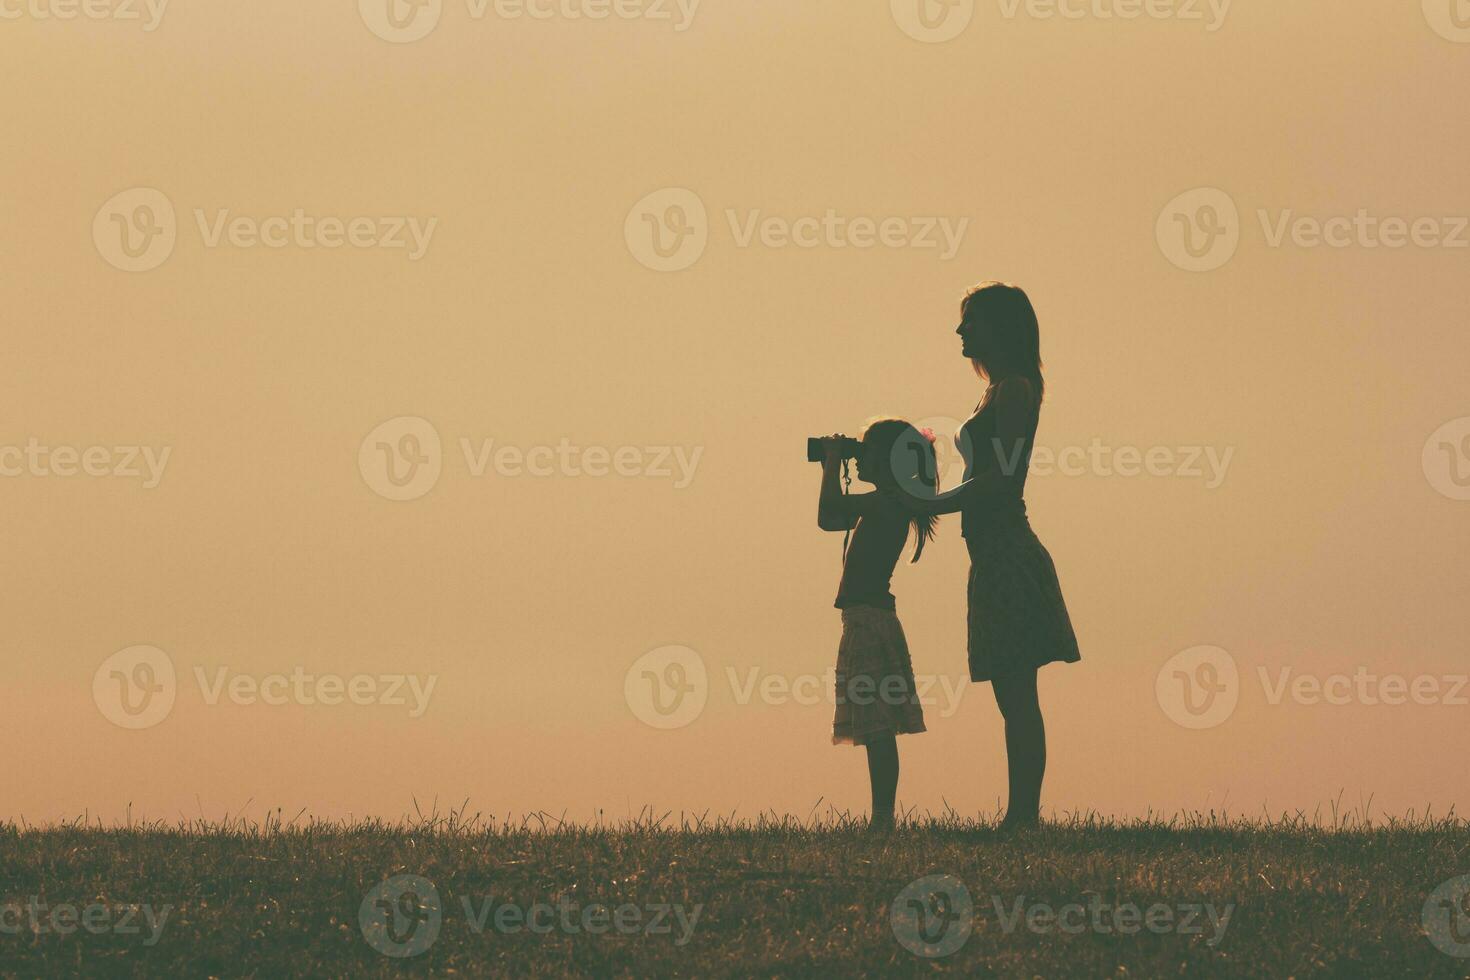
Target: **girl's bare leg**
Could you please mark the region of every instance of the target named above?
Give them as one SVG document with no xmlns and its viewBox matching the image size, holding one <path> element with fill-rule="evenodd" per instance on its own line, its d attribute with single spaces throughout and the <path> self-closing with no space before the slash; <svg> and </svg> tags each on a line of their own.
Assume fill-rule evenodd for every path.
<svg viewBox="0 0 1470 980">
<path fill-rule="evenodd" d="M 866 743 L 866 747 L 872 794 L 871 827 L 875 829 L 885 829 L 893 827 L 896 790 L 899 773 L 899 763 L 895 735 L 874 737 Z"/>
</svg>

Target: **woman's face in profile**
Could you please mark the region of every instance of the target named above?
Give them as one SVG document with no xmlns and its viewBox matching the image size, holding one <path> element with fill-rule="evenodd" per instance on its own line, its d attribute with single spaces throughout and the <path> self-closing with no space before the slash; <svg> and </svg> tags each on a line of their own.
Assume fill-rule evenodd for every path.
<svg viewBox="0 0 1470 980">
<path fill-rule="evenodd" d="M 967 358 L 976 358 L 982 355 L 982 343 L 985 332 L 978 318 L 973 316 L 963 317 L 956 331 L 962 341 L 962 355 Z"/>
</svg>

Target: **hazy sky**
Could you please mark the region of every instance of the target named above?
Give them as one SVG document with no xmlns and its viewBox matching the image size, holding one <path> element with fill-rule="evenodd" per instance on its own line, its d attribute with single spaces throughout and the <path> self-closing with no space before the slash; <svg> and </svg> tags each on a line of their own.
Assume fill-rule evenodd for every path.
<svg viewBox="0 0 1470 980">
<path fill-rule="evenodd" d="M 804 439 L 895 413 L 952 434 L 981 393 L 952 333 L 964 288 L 991 277 L 1024 284 L 1040 313 L 1048 388 L 1029 500 L 1034 526 L 1054 554 L 1085 659 L 1042 671 L 1051 753 L 1045 805 L 1126 814 L 1226 805 L 1244 813 L 1374 799 L 1377 810 L 1470 803 L 1456 752 L 1470 730 L 1465 557 L 1470 550 L 1468 133 L 1452 99 L 1470 80 L 1470 38 L 1447 1 L 1372 5 L 1075 0 L 1064 3 L 772 0 L 499 2 L 136 3 L 54 0 L 0 0 L 0 181 L 0 465 L 10 729 L 4 818 L 264 812 L 399 816 L 418 798 L 496 812 L 755 811 L 867 806 L 862 752 L 829 746 L 840 539 L 815 528 L 818 469 L 804 462 Z M 899 567 L 894 587 L 920 678 L 930 685 L 929 733 L 902 739 L 901 802 L 925 810 L 992 810 L 1005 793 L 1001 726 L 988 686 L 965 683 L 965 547 L 951 518 L 920 565 Z M 683 683 L 685 700 L 653 700 L 649 678 Z"/>
</svg>

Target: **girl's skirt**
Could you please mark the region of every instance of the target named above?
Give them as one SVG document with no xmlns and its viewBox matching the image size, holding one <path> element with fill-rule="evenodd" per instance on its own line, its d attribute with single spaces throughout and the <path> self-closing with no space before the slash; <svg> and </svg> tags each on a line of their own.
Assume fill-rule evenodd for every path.
<svg viewBox="0 0 1470 980">
<path fill-rule="evenodd" d="M 842 610 L 843 629 L 836 667 L 836 703 L 832 738 L 833 744 L 866 745 L 869 741 L 901 734 L 918 733 L 926 730 L 905 635 L 895 611 L 859 604 Z"/>
</svg>

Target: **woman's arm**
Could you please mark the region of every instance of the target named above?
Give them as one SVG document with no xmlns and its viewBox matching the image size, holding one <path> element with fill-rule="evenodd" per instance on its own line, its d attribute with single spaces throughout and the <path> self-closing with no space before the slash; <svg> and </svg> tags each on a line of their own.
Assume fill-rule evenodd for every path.
<svg viewBox="0 0 1470 980">
<path fill-rule="evenodd" d="M 996 465 L 981 468 L 973 478 L 931 498 L 915 498 L 908 502 L 911 508 L 923 514 L 941 515 L 957 512 L 980 503 L 985 498 L 1016 493 L 1025 470 L 1022 454 L 1027 441 L 1034 432 L 1038 408 L 1032 384 L 1024 378 L 1010 378 L 998 384 L 991 397 L 996 420 L 993 445 L 971 447 L 975 454 L 990 452 L 996 455 Z"/>
</svg>

